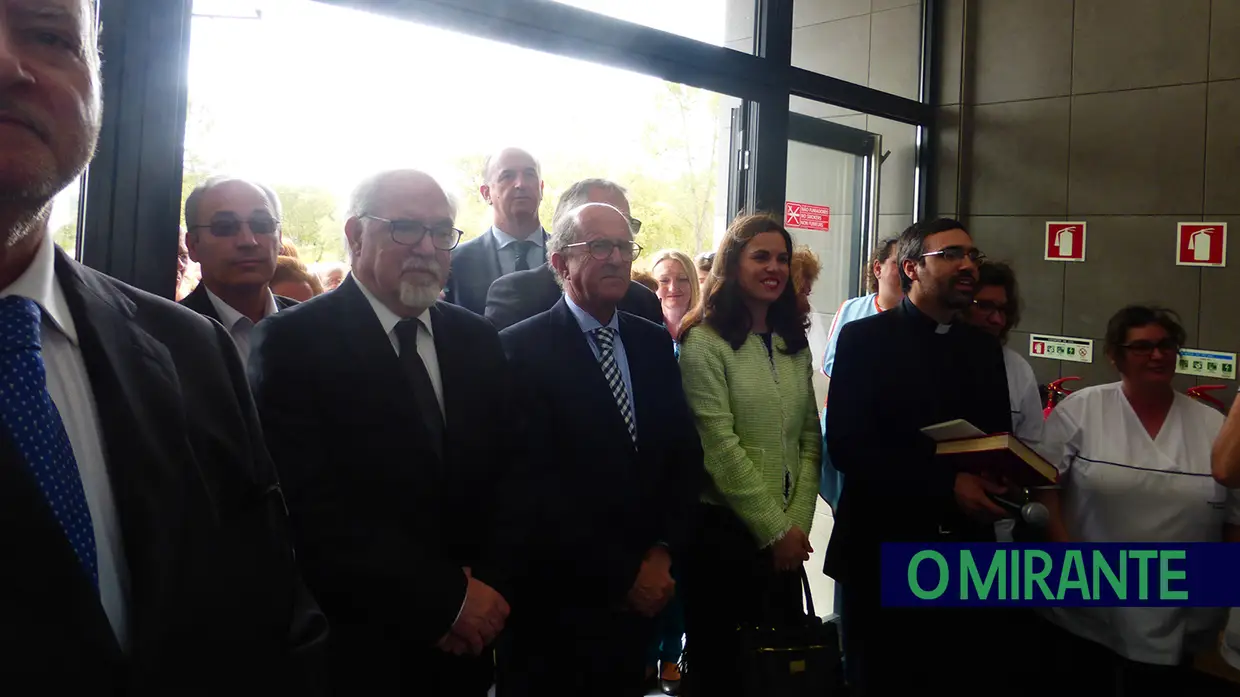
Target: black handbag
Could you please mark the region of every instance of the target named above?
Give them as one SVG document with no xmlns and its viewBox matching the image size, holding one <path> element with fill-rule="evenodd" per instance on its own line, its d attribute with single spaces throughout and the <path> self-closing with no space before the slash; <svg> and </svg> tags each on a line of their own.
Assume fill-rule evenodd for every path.
<svg viewBox="0 0 1240 697">
<path fill-rule="evenodd" d="M 825 623 L 815 614 L 808 577 L 802 565 L 800 572 L 800 583 L 805 599 L 805 614 L 781 618 L 773 611 L 766 615 L 771 620 L 757 627 L 738 627 L 740 672 L 742 676 L 740 696 L 747 697 L 827 697 L 842 694 L 844 684 L 839 630 L 834 622 Z"/>
</svg>

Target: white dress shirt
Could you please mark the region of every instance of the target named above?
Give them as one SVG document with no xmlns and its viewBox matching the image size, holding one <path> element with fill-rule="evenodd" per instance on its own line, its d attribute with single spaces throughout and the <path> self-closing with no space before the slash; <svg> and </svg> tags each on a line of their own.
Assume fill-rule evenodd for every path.
<svg viewBox="0 0 1240 697">
<path fill-rule="evenodd" d="M 421 324 L 416 341 L 417 350 L 428 372 L 441 412 L 444 412 L 443 385 L 433 335 L 431 316 L 428 308 L 416 318 Z M 394 328 L 403 318 L 397 315 L 376 298 L 364 284 L 355 276 L 359 288 L 370 304 L 397 355 L 400 356 L 400 344 Z"/>
<path fill-rule="evenodd" d="M 495 226 L 491 226 L 491 233 L 495 241 L 502 275 L 513 273 L 516 269 L 517 262 L 515 249 L 509 247 L 521 241 Z M 540 228 L 523 240 L 533 243 L 526 251 L 526 261 L 530 270 L 536 268 L 544 264 L 544 254 L 543 250 L 546 236 L 544 229 Z"/>
<path fill-rule="evenodd" d="M 216 311 L 221 323 L 229 332 L 237 348 L 244 366 L 248 364 L 251 343 L 251 336 L 255 323 L 232 307 L 213 293 L 204 285 L 207 295 Z M 266 305 L 263 316 L 265 318 L 278 311 L 278 306 L 271 291 L 266 289 Z"/>
<path fill-rule="evenodd" d="M 47 389 L 63 421 L 79 471 L 91 517 L 96 546 L 100 601 L 123 650 L 128 648 L 127 598 L 128 594 L 128 572 L 121 537 L 121 530 L 107 471 L 103 440 L 93 393 L 79 344 L 75 325 L 61 288 L 55 277 L 53 240 L 50 234 L 45 234 L 43 242 L 29 268 L 13 283 L 0 291 L 0 297 L 15 295 L 34 300 L 42 310 L 41 336 L 42 354 L 47 376 Z"/>
</svg>

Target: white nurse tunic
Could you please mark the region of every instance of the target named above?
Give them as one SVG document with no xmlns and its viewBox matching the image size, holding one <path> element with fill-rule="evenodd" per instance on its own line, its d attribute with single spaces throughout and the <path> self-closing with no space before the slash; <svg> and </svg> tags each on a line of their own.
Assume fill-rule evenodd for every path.
<svg viewBox="0 0 1240 697">
<path fill-rule="evenodd" d="M 1047 420 L 1041 453 L 1062 472 L 1061 508 L 1069 535 L 1080 542 L 1222 542 L 1224 524 L 1240 524 L 1240 492 L 1218 485 L 1211 476 L 1211 448 L 1224 420 L 1220 413 L 1179 392 L 1157 437 L 1151 439 L 1117 383 L 1081 389 L 1057 405 Z M 1133 661 L 1158 664 L 1177 664 L 1186 652 L 1214 645 L 1227 616 L 1227 608 L 1075 608 L 1055 608 L 1051 618 L 1069 631 L 1103 645 Z"/>
<path fill-rule="evenodd" d="M 1045 420 L 1043 416 L 1043 408 L 1036 378 L 1031 366 L 1020 354 L 1007 347 L 1003 349 L 1012 414 L 1013 435 L 1031 447 L 1035 447 L 1043 438 Z"/>
</svg>

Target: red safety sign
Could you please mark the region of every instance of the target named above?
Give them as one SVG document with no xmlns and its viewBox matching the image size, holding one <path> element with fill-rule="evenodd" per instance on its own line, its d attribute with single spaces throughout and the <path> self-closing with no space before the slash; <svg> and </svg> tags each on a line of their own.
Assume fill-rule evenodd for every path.
<svg viewBox="0 0 1240 697">
<path fill-rule="evenodd" d="M 1224 267 L 1226 263 L 1227 229 L 1226 223 L 1179 223 L 1177 227 L 1177 265 L 1190 266 Z"/>
<path fill-rule="evenodd" d="M 785 215 L 785 227 L 824 231 L 830 231 L 830 207 L 804 203 L 792 202 L 786 202 Z"/>
<path fill-rule="evenodd" d="M 1052 261 L 1085 261 L 1086 226 L 1086 222 L 1047 222 L 1045 237 L 1045 260 Z"/>
</svg>

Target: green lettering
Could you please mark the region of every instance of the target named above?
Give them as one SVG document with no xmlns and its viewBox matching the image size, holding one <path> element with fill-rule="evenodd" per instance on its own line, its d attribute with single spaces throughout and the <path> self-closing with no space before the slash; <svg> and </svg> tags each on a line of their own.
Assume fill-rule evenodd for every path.
<svg viewBox="0 0 1240 697">
<path fill-rule="evenodd" d="M 1005 577 L 1006 559 L 1006 550 L 999 549 L 992 557 L 984 583 L 980 578 L 979 573 L 971 552 L 966 549 L 961 552 L 961 563 L 962 569 L 960 591 L 960 600 L 968 599 L 970 586 L 977 589 L 977 598 L 983 600 L 988 598 L 991 587 L 997 576 L 999 589 L 999 599 L 1006 599 Z"/>
<path fill-rule="evenodd" d="M 1057 600 L 1064 600 L 1065 591 L 1071 588 L 1081 591 L 1082 600 L 1090 600 L 1090 589 L 1079 550 L 1069 550 L 1066 555 L 1062 569 L 1058 589 Z M 1070 574 L 1076 578 L 1069 578 Z"/>
<path fill-rule="evenodd" d="M 1169 586 L 1171 580 L 1186 580 L 1186 571 L 1171 571 L 1170 566 L 1171 559 L 1186 559 L 1186 550 L 1161 550 L 1159 555 L 1160 561 L 1160 600 L 1188 600 L 1188 591 L 1172 591 Z"/>
<path fill-rule="evenodd" d="M 1096 599 L 1102 599 L 1100 573 L 1106 577 L 1118 600 L 1127 600 L 1127 595 L 1126 581 L 1127 577 L 1127 551 L 1120 551 L 1119 577 L 1117 577 L 1101 550 L 1094 550 L 1092 563 L 1093 571 L 1093 584 Z"/>
<path fill-rule="evenodd" d="M 947 562 L 941 554 L 932 550 L 924 550 L 914 555 L 909 564 L 908 571 L 908 580 L 910 591 L 919 598 L 923 600 L 931 600 L 939 598 L 947 588 L 949 581 L 949 574 Z M 917 577 L 917 571 L 920 563 L 927 559 L 932 559 L 937 565 L 939 569 L 939 582 L 932 591 L 927 591 L 920 586 Z"/>
<path fill-rule="evenodd" d="M 1041 589 L 1043 598 L 1050 599 L 1055 597 L 1045 582 L 1045 578 L 1050 574 L 1052 563 L 1050 555 L 1041 550 L 1027 549 L 1024 556 L 1025 578 L 1023 599 L 1028 600 L 1033 599 L 1033 586 L 1035 582 Z M 1033 571 L 1032 564 L 1034 559 L 1040 559 L 1044 567 L 1038 571 Z"/>
<path fill-rule="evenodd" d="M 1136 559 L 1140 561 L 1138 578 L 1139 580 L 1139 586 L 1138 597 L 1142 600 L 1149 600 L 1149 562 L 1153 559 L 1157 557 L 1157 551 L 1151 550 L 1133 550 L 1128 552 L 1129 559 Z"/>
<path fill-rule="evenodd" d="M 1013 600 L 1020 599 L 1020 562 L 1021 554 L 1015 553 L 1010 556 L 1011 562 L 1010 585 L 1010 591 L 1008 597 Z"/>
</svg>

